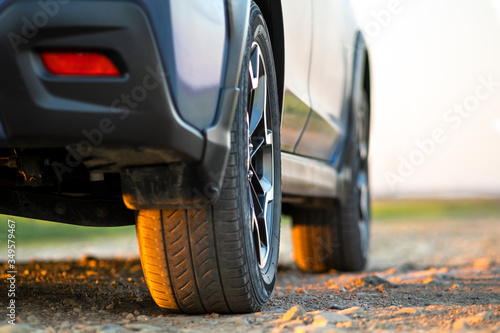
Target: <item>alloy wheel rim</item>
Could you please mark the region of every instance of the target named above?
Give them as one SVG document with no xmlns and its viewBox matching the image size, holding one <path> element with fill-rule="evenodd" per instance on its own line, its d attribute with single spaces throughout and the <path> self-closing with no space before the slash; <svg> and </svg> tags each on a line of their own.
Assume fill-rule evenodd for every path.
<svg viewBox="0 0 500 333">
<path fill-rule="evenodd" d="M 368 157 L 369 135 L 369 121 L 370 123 L 369 114 L 369 101 L 366 92 L 362 90 L 361 96 L 358 106 L 357 115 L 358 119 L 357 123 L 359 127 L 358 126 L 359 144 L 359 153 L 362 160 L 365 161 Z"/>
<path fill-rule="evenodd" d="M 359 215 L 358 224 L 360 235 L 360 243 L 362 252 L 365 259 L 368 255 L 369 247 L 369 232 L 370 210 L 369 186 L 368 181 L 368 175 L 366 165 L 366 163 L 362 163 L 362 167 L 359 168 L 356 183 L 357 188 L 359 195 Z"/>
<path fill-rule="evenodd" d="M 369 245 L 369 226 L 371 217 L 370 214 L 370 203 L 368 169 L 368 156 L 369 134 L 369 99 L 367 93 L 360 86 L 361 92 L 360 97 L 357 104 L 357 108 L 356 112 L 357 120 L 358 155 L 359 161 L 357 173 L 356 185 L 359 197 L 359 216 L 358 223 L 360 238 L 360 245 L 364 259 L 368 257 Z"/>
<path fill-rule="evenodd" d="M 255 250 L 259 266 L 262 270 L 266 266 L 271 249 L 271 232 L 273 224 L 274 176 L 274 159 L 272 122 L 268 91 L 268 77 L 262 51 L 258 43 L 252 42 L 249 64 L 249 79 L 250 83 L 248 101 L 247 125 L 248 131 L 248 162 L 247 166 L 251 212 L 251 226 Z"/>
</svg>

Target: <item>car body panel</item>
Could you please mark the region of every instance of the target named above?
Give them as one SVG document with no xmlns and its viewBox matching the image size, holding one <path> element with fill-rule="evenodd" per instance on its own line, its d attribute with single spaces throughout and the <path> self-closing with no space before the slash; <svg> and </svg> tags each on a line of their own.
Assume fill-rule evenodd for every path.
<svg viewBox="0 0 500 333">
<path fill-rule="evenodd" d="M 344 105 L 345 83 L 348 74 L 348 70 L 343 51 L 342 38 L 344 20 L 339 9 L 340 1 L 317 1 L 311 1 L 312 9 L 312 29 L 311 58 L 309 87 L 312 113 L 300 141 L 297 146 L 295 153 L 305 156 L 328 161 L 332 159 L 336 146 L 343 131 L 340 121 Z"/>
<path fill-rule="evenodd" d="M 288 152 L 294 152 L 310 113 L 309 72 L 310 66 L 312 35 L 312 10 L 310 1 L 292 0 L 282 1 L 283 20 L 285 35 L 285 89 L 284 106 L 282 118 L 282 150 Z"/>
<path fill-rule="evenodd" d="M 173 143 L 176 135 L 181 135 L 174 127 L 189 133 L 200 140 L 202 145 L 191 142 L 194 147 L 201 145 L 201 150 L 191 155 L 195 160 L 201 157 L 203 144 L 201 133 L 181 120 L 172 102 L 165 80 L 171 73 L 163 65 L 148 18 L 138 5 L 129 1 L 73 1 L 58 7 L 58 14 L 53 16 L 43 27 L 32 29 L 30 36 L 26 33 L 34 23 L 18 17 L 35 18 L 42 12 L 37 1 L 16 1 L 3 10 L 0 17 L 2 34 L 8 37 L 1 41 L 2 67 L 10 80 L 2 80 L 0 88 L 3 94 L 1 103 L 3 124 L 6 128 L 7 140 L 0 143 L 4 147 L 62 147 L 88 139 L 84 132 L 98 127 L 101 119 L 110 119 L 113 130 L 105 134 L 98 146 L 156 147 Z M 122 64 L 123 75 L 116 78 L 72 77 L 58 77 L 47 72 L 39 59 L 38 52 L 45 49 L 102 50 L 112 56 L 117 55 L 117 62 Z M 173 128 L 168 133 L 159 127 L 161 123 L 169 123 Z M 13 33 L 23 39 L 16 44 Z"/>
<path fill-rule="evenodd" d="M 350 87 L 352 71 L 353 51 L 357 31 L 349 1 L 326 1 L 316 0 L 304 2 L 283 1 L 286 48 L 285 87 L 286 91 L 283 117 L 282 150 L 303 156 L 326 161 L 334 162 L 346 134 Z"/>
<path fill-rule="evenodd" d="M 105 172 L 121 175 L 123 200 L 130 209 L 144 209 L 201 207 L 217 200 L 223 179 L 231 141 L 230 133 L 239 92 L 241 71 L 247 35 L 250 0 L 121 0 L 25 1 L 0 0 L 0 32 L 7 37 L 0 41 L 0 65 L 7 80 L 0 80 L 0 151 L 6 155 L 11 148 L 31 153 L 35 151 L 45 158 L 45 148 L 65 152 L 54 157 L 51 152 L 41 167 L 43 174 L 56 171 L 66 170 L 64 177 L 77 174 L 90 179 L 102 179 Z M 281 6 L 266 0 L 256 0 L 265 7 L 264 14 L 273 32 L 278 85 L 285 84 L 279 96 L 284 95 L 282 115 L 283 195 L 310 195 L 338 197 L 343 180 L 341 157 L 347 151 L 350 123 L 354 47 L 357 32 L 348 1 L 282 0 Z M 115 61 L 123 74 L 117 78 L 87 77 L 57 77 L 47 72 L 37 52 L 44 49 L 101 50 Z M 20 192 L 44 196 L 43 187 L 56 186 L 53 179 L 31 184 L 25 179 L 16 184 L 16 189 L 5 192 L 5 196 L 18 197 Z M 70 223 L 88 224 L 92 214 L 77 222 L 51 212 L 52 220 Z M 29 217 L 33 217 L 44 201 L 35 197 Z M 57 193 L 57 201 L 75 205 L 74 200 Z M 0 206 L 0 212 L 14 213 L 11 208 Z M 319 175 L 330 178 L 323 185 Z M 155 185 L 139 186 L 141 181 Z M 299 174 L 308 175 L 300 181 Z"/>
<path fill-rule="evenodd" d="M 188 122 L 198 128 L 205 128 L 212 124 L 215 119 L 215 114 L 211 111 L 217 108 L 219 91 L 222 84 L 225 53 L 225 44 L 227 36 L 224 0 L 192 0 L 190 1 L 170 1 L 170 12 L 175 14 L 171 18 L 176 78 L 171 81 L 171 89 L 177 91 L 172 95 L 177 96 L 177 103 L 179 110 L 183 110 L 184 116 Z"/>
</svg>

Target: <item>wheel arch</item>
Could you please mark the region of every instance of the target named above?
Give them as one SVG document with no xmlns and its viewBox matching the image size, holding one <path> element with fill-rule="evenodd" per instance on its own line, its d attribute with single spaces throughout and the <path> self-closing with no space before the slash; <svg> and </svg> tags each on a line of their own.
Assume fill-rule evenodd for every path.
<svg viewBox="0 0 500 333">
<path fill-rule="evenodd" d="M 352 94 L 356 93 L 355 89 L 359 86 L 365 91 L 371 102 L 371 62 L 369 49 L 365 39 L 362 32 L 358 31 L 356 34 L 355 43 L 353 58 L 352 77 L 353 77 L 352 86 Z"/>
<path fill-rule="evenodd" d="M 371 81 L 372 77 L 371 68 L 371 62 L 370 53 L 368 48 L 366 44 L 365 43 L 364 54 L 365 52 L 364 63 L 364 74 L 363 88 L 368 97 L 368 101 L 370 106 L 369 110 L 371 114 L 371 104 L 372 100 Z"/>
<path fill-rule="evenodd" d="M 364 37 L 361 31 L 357 31 L 355 35 L 352 69 L 352 80 L 350 90 L 350 96 L 348 96 L 349 104 L 348 110 L 346 139 L 344 141 L 340 156 L 338 160 L 337 169 L 341 175 L 343 170 L 351 168 L 357 148 L 356 136 L 355 134 L 358 120 L 355 112 L 359 107 L 360 101 L 363 91 L 368 98 L 368 139 L 370 134 L 371 102 L 371 68 L 370 53 Z M 342 178 L 340 187 L 343 188 L 348 185 L 350 178 Z M 339 190 L 340 196 L 339 198 L 342 202 L 345 198 L 345 191 Z M 368 150 L 369 148 L 369 138 L 368 140 Z"/>
<path fill-rule="evenodd" d="M 372 103 L 372 91 L 371 86 L 372 82 L 371 81 L 372 77 L 371 68 L 371 62 L 370 53 L 367 45 L 362 34 L 360 32 L 360 36 L 363 40 L 364 63 L 363 64 L 364 71 L 363 76 L 363 89 L 368 99 L 368 116 L 370 120 L 368 124 L 368 133 L 371 134 L 371 125 Z M 369 149 L 370 138 L 368 135 L 368 147 Z"/>
<path fill-rule="evenodd" d="M 281 1 L 265 0 L 254 0 L 259 7 L 263 15 L 267 25 L 271 39 L 276 72 L 279 103 L 280 107 L 280 115 L 283 109 L 284 89 L 285 63 L 285 43 L 284 39 L 283 16 L 282 12 Z"/>
</svg>

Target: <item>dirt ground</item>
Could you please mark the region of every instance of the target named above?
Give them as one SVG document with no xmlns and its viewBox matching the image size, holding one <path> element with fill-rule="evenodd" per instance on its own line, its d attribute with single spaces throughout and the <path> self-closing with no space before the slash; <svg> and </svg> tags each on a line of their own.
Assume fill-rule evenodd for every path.
<svg viewBox="0 0 500 333">
<path fill-rule="evenodd" d="M 76 244 L 70 249 L 63 250 L 66 257 L 78 258 L 47 261 L 50 247 L 38 249 L 42 258 L 19 265 L 16 283 L 16 326 L 7 324 L 9 312 L 7 294 L 9 287 L 6 281 L 8 268 L 6 264 L 1 265 L 0 298 L 0 332 L 124 332 L 331 332 L 384 330 L 415 331 L 470 330 L 500 333 L 500 219 L 457 219 L 442 221 L 435 220 L 391 221 L 373 223 L 372 231 L 371 260 L 367 271 L 359 274 L 345 274 L 334 272 L 317 275 L 301 273 L 294 265 L 289 238 L 290 230 L 283 227 L 283 241 L 277 286 L 271 300 L 260 313 L 241 315 L 212 315 L 192 316 L 169 314 L 155 305 L 148 293 L 135 246 L 128 240 L 120 243 L 104 244 L 91 255 L 83 256 L 85 251 Z M 112 259 L 96 257 L 94 253 L 106 253 L 110 245 L 114 251 L 128 257 Z M 59 251 L 56 258 L 64 258 Z"/>
</svg>

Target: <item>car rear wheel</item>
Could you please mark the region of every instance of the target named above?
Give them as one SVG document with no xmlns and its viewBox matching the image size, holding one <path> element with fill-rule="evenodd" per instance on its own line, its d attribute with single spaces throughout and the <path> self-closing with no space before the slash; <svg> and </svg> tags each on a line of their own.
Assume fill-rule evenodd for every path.
<svg viewBox="0 0 500 333">
<path fill-rule="evenodd" d="M 330 207 L 312 208 L 296 207 L 292 213 L 293 224 L 292 235 L 294 244 L 295 260 L 300 269 L 307 272 L 323 272 L 333 269 L 343 271 L 359 271 L 365 268 L 368 253 L 370 216 L 368 181 L 366 166 L 360 165 L 354 174 L 354 181 L 349 189 L 349 193 L 344 201 L 332 203 Z"/>
<path fill-rule="evenodd" d="M 292 235 L 294 244 L 295 260 L 300 269 L 307 272 L 323 272 L 333 269 L 343 271 L 361 271 L 366 266 L 369 246 L 370 224 L 370 199 L 368 175 L 369 105 L 367 94 L 363 94 L 361 103 L 357 104 L 355 128 L 353 132 L 356 137 L 356 144 L 355 155 L 350 167 L 351 179 L 347 184 L 347 192 L 344 198 L 319 207 L 295 207 L 292 211 L 292 218 L 293 222 Z"/>
<path fill-rule="evenodd" d="M 276 78 L 269 35 L 262 14 L 256 5 L 252 3 L 247 48 L 240 83 L 240 95 L 231 134 L 231 149 L 220 197 L 216 203 L 201 209 L 155 210 L 138 211 L 137 230 L 142 265 L 147 284 L 154 299 L 159 306 L 178 312 L 191 313 L 238 313 L 258 311 L 268 300 L 273 290 L 277 271 L 280 231 L 281 203 L 280 120 Z"/>
</svg>

